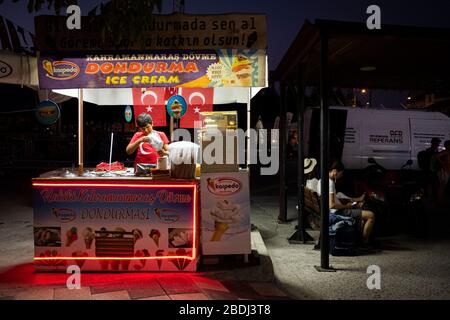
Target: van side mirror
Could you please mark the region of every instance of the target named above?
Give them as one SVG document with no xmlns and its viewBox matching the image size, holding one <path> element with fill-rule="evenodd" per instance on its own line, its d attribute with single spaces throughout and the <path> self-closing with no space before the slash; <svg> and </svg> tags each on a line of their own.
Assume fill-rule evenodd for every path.
<svg viewBox="0 0 450 320">
<path fill-rule="evenodd" d="M 374 158 L 368 158 L 368 163 L 372 164 L 376 164 L 376 162 Z"/>
<path fill-rule="evenodd" d="M 413 162 L 410 158 L 406 163 L 407 166 L 411 166 L 413 163 Z"/>
</svg>

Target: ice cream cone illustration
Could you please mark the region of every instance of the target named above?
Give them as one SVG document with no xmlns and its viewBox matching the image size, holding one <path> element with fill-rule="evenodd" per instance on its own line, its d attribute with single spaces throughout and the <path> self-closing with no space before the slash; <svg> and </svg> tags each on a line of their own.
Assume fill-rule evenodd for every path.
<svg viewBox="0 0 450 320">
<path fill-rule="evenodd" d="M 129 269 L 129 266 L 131 262 L 131 260 L 120 260 L 120 262 L 121 270 L 126 271 Z"/>
<path fill-rule="evenodd" d="M 35 262 L 37 265 L 46 266 L 56 267 L 68 265 L 66 260 L 59 259 L 52 259 L 56 257 L 61 256 L 56 250 L 49 251 L 51 250 L 46 250 L 45 253 L 40 252 L 40 258 L 47 258 L 45 257 L 53 258 L 47 260 L 48 259 L 40 260 Z"/>
<path fill-rule="evenodd" d="M 147 249 L 142 249 L 144 250 L 140 250 L 136 251 L 135 256 L 136 257 L 149 257 L 150 255 L 150 254 Z M 148 259 L 139 259 L 140 265 L 134 265 L 134 267 L 136 270 L 140 270 L 144 268 L 146 264 L 147 260 Z"/>
<path fill-rule="evenodd" d="M 173 114 L 173 117 L 177 119 L 181 117 L 182 107 L 181 103 L 177 100 L 174 100 L 171 106 L 171 110 Z"/>
<path fill-rule="evenodd" d="M 108 260 L 99 260 L 100 266 L 101 266 L 101 270 L 108 270 L 109 265 L 110 261 Z"/>
<path fill-rule="evenodd" d="M 133 229 L 132 232 L 133 232 L 134 242 L 136 243 L 138 240 L 143 238 L 143 234 L 141 230 L 139 229 Z"/>
<path fill-rule="evenodd" d="M 208 188 L 209 188 L 213 191 L 215 191 L 215 182 L 213 178 L 208 178 L 207 181 Z"/>
<path fill-rule="evenodd" d="M 139 264 L 132 266 L 137 270 L 141 270 L 145 265 L 146 261 L 145 259 L 141 259 Z M 140 250 L 139 250 L 135 252 L 135 257 L 143 257 L 144 255 L 144 253 Z"/>
<path fill-rule="evenodd" d="M 95 238 L 95 234 L 92 228 L 88 227 L 83 230 L 83 237 L 85 242 L 86 248 L 86 249 L 90 249 L 93 241 Z"/>
<path fill-rule="evenodd" d="M 77 228 L 75 227 L 70 228 L 72 229 L 67 230 L 66 235 L 66 246 L 69 247 L 72 243 L 78 239 L 77 230 Z"/>
<path fill-rule="evenodd" d="M 232 66 L 232 71 L 236 76 L 238 80 L 239 85 L 244 86 L 252 86 L 252 80 L 253 68 L 251 63 L 247 57 L 241 54 L 239 54 L 234 58 Z"/>
<path fill-rule="evenodd" d="M 77 265 L 80 267 L 80 270 L 84 264 L 86 261 L 87 260 L 76 260 Z"/>
<path fill-rule="evenodd" d="M 240 219 L 240 206 L 237 204 L 231 204 L 227 199 L 216 202 L 216 207 L 211 209 L 210 213 L 214 221 L 214 232 L 211 238 L 211 241 L 220 241 L 225 232 L 229 229 L 230 225 L 238 223 Z"/>
<path fill-rule="evenodd" d="M 164 256 L 164 250 L 157 250 L 156 252 L 156 256 Z M 161 269 L 162 261 L 163 263 L 162 259 L 159 259 L 158 258 L 157 263 L 159 270 Z"/>
<path fill-rule="evenodd" d="M 42 62 L 44 70 L 46 70 L 49 75 L 53 76 L 53 67 L 52 62 L 49 61 L 49 60 L 45 60 Z"/>
<path fill-rule="evenodd" d="M 238 80 L 238 84 L 244 87 L 251 87 L 253 82 L 252 79 L 253 69 L 252 64 L 248 58 L 242 54 L 240 54 L 235 57 L 233 61 L 233 65 L 231 67 L 231 71 L 233 71 L 236 76 Z"/>
<path fill-rule="evenodd" d="M 178 257 L 179 258 L 170 259 L 170 260 L 177 268 L 180 271 L 184 270 L 190 263 L 192 261 L 186 258 Z M 171 252 L 169 252 L 169 255 L 180 256 L 186 256 L 191 254 L 190 250 L 188 253 L 185 249 L 177 249 L 175 253 Z"/>
<path fill-rule="evenodd" d="M 240 85 L 244 87 L 251 87 L 252 85 L 252 80 L 251 75 L 250 73 L 246 73 L 244 74 L 237 74 L 237 76 L 239 80 Z"/>
<path fill-rule="evenodd" d="M 74 257 L 88 257 L 89 255 L 88 253 L 80 251 L 75 251 L 77 252 L 73 252 L 72 255 Z M 85 259 L 76 259 L 75 261 L 76 263 L 80 268 L 80 270 L 86 261 Z"/>
<path fill-rule="evenodd" d="M 159 208 L 155 208 L 154 211 L 154 212 L 158 218 L 161 218 L 161 210 Z"/>
<path fill-rule="evenodd" d="M 220 241 L 224 233 L 228 230 L 229 226 L 227 223 L 219 222 L 220 221 L 215 221 L 215 230 L 211 239 L 211 241 Z"/>
<path fill-rule="evenodd" d="M 152 238 L 156 245 L 159 247 L 159 241 L 161 234 L 159 231 L 160 230 L 152 229 L 149 234 L 150 238 Z"/>
<path fill-rule="evenodd" d="M 120 267 L 121 260 L 112 260 L 111 263 L 111 270 L 118 271 L 119 269 L 119 265 Z"/>
</svg>

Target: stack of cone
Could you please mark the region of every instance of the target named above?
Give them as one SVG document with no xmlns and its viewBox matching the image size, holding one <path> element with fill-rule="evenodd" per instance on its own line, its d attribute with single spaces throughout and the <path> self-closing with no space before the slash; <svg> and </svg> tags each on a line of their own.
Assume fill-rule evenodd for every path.
<svg viewBox="0 0 450 320">
<path fill-rule="evenodd" d="M 156 256 L 164 256 L 164 250 L 157 250 L 156 252 Z M 162 261 L 163 263 L 162 259 L 157 259 L 157 262 L 159 270 L 161 269 Z"/>
<path fill-rule="evenodd" d="M 149 236 L 151 237 L 157 246 L 158 248 L 159 246 L 159 241 L 161 234 L 158 229 L 152 229 L 150 232 Z"/>
</svg>

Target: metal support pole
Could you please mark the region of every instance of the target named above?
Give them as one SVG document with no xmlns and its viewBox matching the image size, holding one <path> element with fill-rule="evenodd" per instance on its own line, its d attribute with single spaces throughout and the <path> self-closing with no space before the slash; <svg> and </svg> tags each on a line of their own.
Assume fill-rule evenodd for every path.
<svg viewBox="0 0 450 320">
<path fill-rule="evenodd" d="M 319 271 L 331 271 L 335 269 L 329 267 L 329 172 L 328 168 L 329 156 L 329 121 L 328 86 L 328 36 L 322 32 L 321 34 L 320 53 L 320 104 L 321 109 L 320 114 L 320 128 L 321 134 L 320 138 L 321 144 L 321 161 L 320 165 L 321 183 L 321 194 L 320 198 L 321 214 L 321 238 L 320 236 L 321 262 L 320 267 L 315 267 Z"/>
<path fill-rule="evenodd" d="M 285 84 L 281 82 L 280 91 L 280 127 L 279 140 L 280 174 L 280 186 L 279 207 L 280 209 L 278 218 L 279 222 L 283 223 L 287 223 L 287 198 L 286 175 L 286 159 L 287 155 L 286 144 L 286 112 L 287 88 Z"/>
<path fill-rule="evenodd" d="M 79 174 L 82 174 L 84 169 L 84 120 L 83 99 L 83 89 L 79 89 L 78 106 L 78 168 Z"/>
<path fill-rule="evenodd" d="M 303 76 L 300 76 L 300 83 L 296 90 L 297 110 L 297 128 L 299 140 L 298 147 L 298 175 L 297 212 L 298 218 L 297 231 L 289 239 L 289 243 L 294 244 L 305 244 L 309 241 L 313 241 L 313 239 L 310 235 L 306 233 L 304 220 L 305 216 L 304 187 L 305 187 L 304 170 L 304 124 L 303 119 L 305 100 Z"/>
<path fill-rule="evenodd" d="M 247 105 L 247 135 L 246 140 L 247 138 L 247 163 L 246 167 L 250 175 L 250 170 L 249 170 L 251 162 L 251 150 L 252 146 L 250 144 L 250 140 L 251 116 L 251 99 L 252 91 L 251 93 L 252 88 L 250 87 L 248 88 Z"/>
<path fill-rule="evenodd" d="M 305 179 L 304 166 L 303 164 L 305 156 L 304 143 L 304 130 L 303 115 L 305 107 L 305 89 L 302 83 L 297 87 L 297 130 L 299 139 L 298 150 L 298 165 L 297 188 L 297 230 L 289 239 L 289 243 L 294 244 L 304 244 L 315 240 L 305 231 Z"/>
</svg>

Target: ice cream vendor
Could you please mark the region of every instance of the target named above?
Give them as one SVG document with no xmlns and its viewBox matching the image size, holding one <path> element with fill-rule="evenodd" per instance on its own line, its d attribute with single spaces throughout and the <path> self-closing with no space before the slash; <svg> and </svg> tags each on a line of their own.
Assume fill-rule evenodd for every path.
<svg viewBox="0 0 450 320">
<path fill-rule="evenodd" d="M 157 158 L 168 155 L 168 147 L 169 141 L 164 132 L 153 130 L 153 122 L 151 116 L 146 113 L 142 113 L 136 118 L 136 123 L 138 128 L 138 132 L 136 132 L 130 141 L 126 149 L 127 154 L 131 155 L 137 151 L 134 163 L 135 168 L 138 163 L 147 164 L 157 164 Z"/>
</svg>

